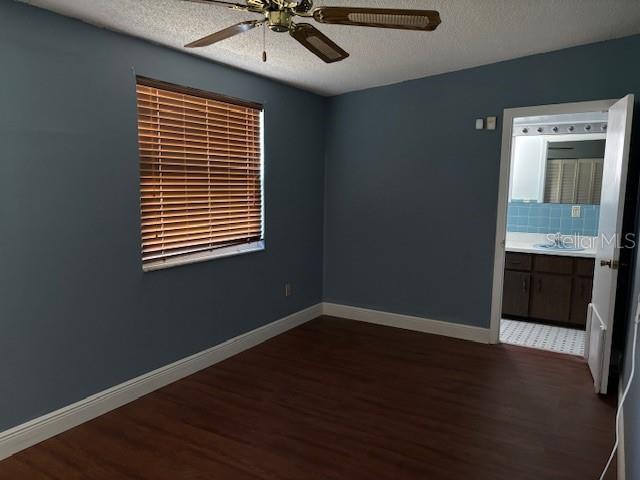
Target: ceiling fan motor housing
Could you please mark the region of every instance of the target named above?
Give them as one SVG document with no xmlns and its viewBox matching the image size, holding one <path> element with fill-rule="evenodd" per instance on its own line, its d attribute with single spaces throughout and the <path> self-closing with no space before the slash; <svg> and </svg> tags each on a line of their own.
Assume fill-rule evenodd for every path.
<svg viewBox="0 0 640 480">
<path fill-rule="evenodd" d="M 271 30 L 275 32 L 286 32 L 290 30 L 292 23 L 293 15 L 291 11 L 287 10 L 273 10 L 265 13 L 268 21 L 268 25 Z"/>
</svg>

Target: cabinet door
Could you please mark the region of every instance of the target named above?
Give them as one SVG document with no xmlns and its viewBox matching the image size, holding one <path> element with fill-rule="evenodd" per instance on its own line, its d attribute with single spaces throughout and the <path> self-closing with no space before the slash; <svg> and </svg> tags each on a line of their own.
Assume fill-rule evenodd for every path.
<svg viewBox="0 0 640 480">
<path fill-rule="evenodd" d="M 584 277 L 574 277 L 572 300 L 570 320 L 570 323 L 579 326 L 585 327 L 588 305 L 591 301 L 592 293 L 592 279 Z"/>
<path fill-rule="evenodd" d="M 530 273 L 506 270 L 504 277 L 503 296 L 502 311 L 503 315 L 520 316 L 524 317 L 528 316 L 529 311 Z"/>
<path fill-rule="evenodd" d="M 530 317 L 545 320 L 561 322 L 569 322 L 569 317 L 571 304 L 572 282 L 572 277 L 568 276 L 540 273 L 534 273 L 533 278 L 530 312 Z"/>
<path fill-rule="evenodd" d="M 590 258 L 576 258 L 576 264 L 575 273 L 580 276 L 593 277 L 594 271 L 594 266 L 595 260 Z"/>
</svg>

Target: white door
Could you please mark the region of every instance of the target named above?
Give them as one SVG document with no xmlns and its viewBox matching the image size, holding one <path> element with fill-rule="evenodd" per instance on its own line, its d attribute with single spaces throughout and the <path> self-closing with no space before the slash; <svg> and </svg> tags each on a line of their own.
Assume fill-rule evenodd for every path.
<svg viewBox="0 0 640 480">
<path fill-rule="evenodd" d="M 593 376 L 596 393 L 607 393 L 613 324 L 613 319 L 618 271 L 619 251 L 621 241 L 622 222 L 634 98 L 633 95 L 628 95 L 609 108 L 608 124 L 604 162 L 599 224 L 599 238 L 597 242 L 592 301 L 590 308 L 587 336 L 588 346 L 586 352 L 589 367 Z"/>
</svg>

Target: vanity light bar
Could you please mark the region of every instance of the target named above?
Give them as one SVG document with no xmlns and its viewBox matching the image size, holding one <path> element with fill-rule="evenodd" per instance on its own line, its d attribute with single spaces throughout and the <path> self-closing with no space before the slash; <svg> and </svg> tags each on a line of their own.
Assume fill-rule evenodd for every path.
<svg viewBox="0 0 640 480">
<path fill-rule="evenodd" d="M 607 122 L 593 122 L 591 123 L 559 124 L 543 124 L 521 125 L 514 126 L 513 136 L 526 136 L 549 135 L 585 134 L 586 133 L 606 133 L 607 129 Z"/>
</svg>

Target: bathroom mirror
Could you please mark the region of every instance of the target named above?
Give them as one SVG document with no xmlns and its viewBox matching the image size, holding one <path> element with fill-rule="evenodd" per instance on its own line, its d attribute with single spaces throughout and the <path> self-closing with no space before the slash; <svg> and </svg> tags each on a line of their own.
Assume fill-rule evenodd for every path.
<svg viewBox="0 0 640 480">
<path fill-rule="evenodd" d="M 560 232 L 564 235 L 576 235 L 593 236 L 597 235 L 605 142 L 605 134 L 547 135 L 522 135 L 513 137 L 511 172 L 507 225 L 507 232 L 540 233 L 553 233 Z"/>
<path fill-rule="evenodd" d="M 587 141 L 577 141 L 551 142 L 547 143 L 543 202 L 582 205 L 599 205 L 602 181 L 605 140 L 589 140 Z"/>
<path fill-rule="evenodd" d="M 602 171 L 605 143 L 604 138 L 590 139 L 586 135 L 579 139 L 569 140 L 564 136 L 536 135 L 538 136 L 518 136 L 513 138 L 513 156 L 509 197 L 510 201 L 525 202 L 596 205 L 600 204 L 600 193 L 602 181 Z"/>
</svg>

